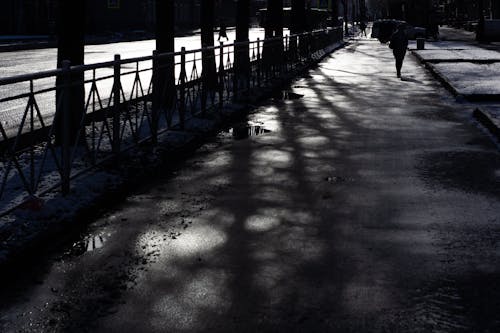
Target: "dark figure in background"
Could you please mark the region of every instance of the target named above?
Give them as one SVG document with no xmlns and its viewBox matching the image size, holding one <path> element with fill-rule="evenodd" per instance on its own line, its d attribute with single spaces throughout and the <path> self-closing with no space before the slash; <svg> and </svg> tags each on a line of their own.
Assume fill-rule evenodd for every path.
<svg viewBox="0 0 500 333">
<path fill-rule="evenodd" d="M 363 20 L 359 25 L 361 31 L 361 35 L 363 35 L 363 33 L 366 38 L 367 36 L 366 30 L 367 26 L 367 25 Z"/>
<path fill-rule="evenodd" d="M 227 42 L 229 39 L 227 36 L 226 26 L 224 22 L 221 22 L 220 25 L 218 41 L 220 41 L 221 38 L 226 38 Z"/>
<path fill-rule="evenodd" d="M 407 50 L 408 44 L 408 39 L 406 34 L 404 25 L 399 25 L 396 32 L 392 34 L 389 46 L 393 51 L 396 63 L 397 77 L 400 78 L 401 76 L 401 70 L 404 58 Z"/>
</svg>

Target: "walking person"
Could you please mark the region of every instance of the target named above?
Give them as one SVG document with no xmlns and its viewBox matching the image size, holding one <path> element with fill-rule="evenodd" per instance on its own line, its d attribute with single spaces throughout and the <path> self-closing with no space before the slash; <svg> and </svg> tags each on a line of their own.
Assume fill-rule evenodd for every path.
<svg viewBox="0 0 500 333">
<path fill-rule="evenodd" d="M 395 33 L 392 34 L 389 46 L 393 51 L 393 54 L 395 58 L 397 75 L 398 78 L 401 78 L 401 70 L 408 45 L 408 38 L 405 31 L 405 24 L 400 24 L 397 29 Z"/>
<path fill-rule="evenodd" d="M 367 25 L 363 20 L 359 25 L 361 31 L 361 35 L 362 37 L 363 33 L 366 38 L 367 36 L 366 30 L 367 26 Z"/>
<path fill-rule="evenodd" d="M 221 38 L 226 38 L 227 42 L 229 39 L 227 36 L 226 26 L 224 22 L 221 22 L 220 24 L 218 40 L 219 42 Z"/>
</svg>

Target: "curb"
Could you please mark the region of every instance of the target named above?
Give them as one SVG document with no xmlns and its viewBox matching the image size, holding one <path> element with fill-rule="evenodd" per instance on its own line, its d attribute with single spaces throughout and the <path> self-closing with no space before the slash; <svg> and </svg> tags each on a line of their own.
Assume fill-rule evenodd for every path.
<svg viewBox="0 0 500 333">
<path fill-rule="evenodd" d="M 460 94 L 448 79 L 437 69 L 433 66 L 431 62 L 427 61 L 421 57 L 418 53 L 414 52 L 416 50 L 411 50 L 412 54 L 422 63 L 441 84 L 457 98 L 463 98 L 470 102 L 499 101 L 500 99 L 500 94 L 486 95 L 482 95 L 478 94 L 474 95 L 464 95 Z M 500 120 L 497 119 L 488 112 L 480 107 L 476 107 L 473 113 L 473 117 L 491 133 L 496 139 L 500 141 Z"/>
<path fill-rule="evenodd" d="M 479 107 L 477 107 L 473 112 L 473 117 L 481 124 L 500 142 L 500 120 L 493 116 L 487 111 Z"/>
<path fill-rule="evenodd" d="M 36 43 L 22 43 L 4 44 L 0 45 L 0 52 L 13 52 L 18 51 L 33 50 L 50 48 L 54 48 L 58 45 L 54 42 L 40 42 Z"/>
<path fill-rule="evenodd" d="M 423 50 L 413 49 L 414 48 L 408 50 L 421 62 L 424 63 L 466 63 L 487 64 L 491 64 L 500 62 L 500 58 L 492 59 L 475 59 L 475 60 L 460 58 L 455 58 L 437 59 L 425 60 L 418 52 Z"/>
<path fill-rule="evenodd" d="M 410 51 L 420 62 L 420 63 L 424 65 L 426 69 L 430 71 L 434 78 L 435 78 L 449 91 L 456 97 L 460 97 L 461 95 L 454 87 L 448 79 L 438 70 L 429 62 L 425 60 L 422 56 L 417 53 L 415 49 L 410 50 Z"/>
<path fill-rule="evenodd" d="M 500 101 L 500 94 L 463 94 L 459 93 L 457 89 L 453 85 L 437 68 L 435 68 L 434 64 L 439 63 L 443 63 L 443 61 L 428 61 L 423 58 L 416 52 L 414 52 L 418 50 L 410 50 L 415 57 L 426 67 L 436 79 L 442 83 L 444 87 L 452 93 L 455 97 L 459 98 L 461 97 L 468 101 L 473 102 L 481 102 Z M 460 62 L 482 63 L 486 64 L 500 62 L 500 61 L 481 62 L 475 61 L 457 61 Z M 446 63 L 451 63 L 454 61 L 446 61 Z"/>
</svg>

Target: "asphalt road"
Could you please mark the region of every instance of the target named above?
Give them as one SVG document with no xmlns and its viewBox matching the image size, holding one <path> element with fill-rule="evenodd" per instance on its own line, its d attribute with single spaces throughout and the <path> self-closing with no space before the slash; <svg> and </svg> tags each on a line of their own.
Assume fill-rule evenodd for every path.
<svg viewBox="0 0 500 333">
<path fill-rule="evenodd" d="M 55 69 L 57 52 L 56 48 L 48 48 L 46 49 L 28 50 L 9 52 L 4 52 L 0 58 L 0 78 Z M 85 48 L 85 64 L 91 64 L 103 62 L 112 61 L 115 54 L 120 54 L 123 59 L 146 56 L 150 56 L 155 48 L 155 40 L 144 40 L 146 41 L 125 42 L 96 45 L 87 45 Z M 183 46 L 188 50 L 201 48 L 201 44 L 200 35 L 196 35 L 177 37 L 175 41 L 175 47 L 176 51 L 180 51 Z M 250 28 L 249 40 L 255 40 L 264 37 L 264 30 L 260 28 Z M 231 43 L 235 38 L 235 30 L 231 29 L 226 32 Z M 217 43 L 218 33 L 214 34 Z M 224 43 L 227 40 L 223 39 Z"/>
<path fill-rule="evenodd" d="M 110 208 L 79 240 L 41 263 L 35 271 L 18 277 L 17 281 L 3 285 L 0 312 L 0 332 L 90 331 L 95 332 L 400 332 L 492 332 L 500 330 L 500 155 L 497 147 L 472 119 L 468 105 L 456 102 L 411 55 L 405 61 L 402 80 L 396 78 L 391 51 L 376 41 L 362 39 L 333 54 L 303 77 L 296 80 L 289 89 L 304 97 L 291 100 L 271 99 L 251 112 L 248 119 L 272 132 L 237 141 L 227 132 L 204 146 L 176 172 L 154 175 L 117 207 Z"/>
<path fill-rule="evenodd" d="M 2 78 L 51 70 L 56 68 L 57 51 L 54 47 L 45 49 L 29 50 L 10 52 L 4 52 L 0 58 L 0 74 Z M 126 59 L 150 56 L 155 48 L 155 40 L 144 40 L 146 41 L 126 42 L 96 45 L 86 45 L 85 50 L 85 64 L 91 64 L 107 62 L 114 60 L 114 54 L 120 54 L 122 59 Z M 0 103 L 0 121 L 5 128 L 15 128 L 20 123 L 28 101 L 26 97 L 18 100 Z M 51 117 L 44 122 L 49 124 L 55 109 L 55 92 L 47 92 L 35 96 L 42 115 Z M 183 46 L 188 50 L 200 49 L 201 45 L 200 34 L 189 36 L 177 37 L 175 43 L 175 50 L 179 52 Z M 0 86 L 0 97 L 4 98 L 29 92 L 29 82 Z M 110 97 L 113 81 L 109 79 L 98 83 L 100 96 L 105 99 Z M 39 91 L 55 86 L 55 78 L 34 81 L 34 91 Z M 131 92 L 134 81 L 134 75 L 124 76 L 122 84 L 127 97 Z M 251 28 L 249 34 L 250 41 L 264 38 L 264 30 L 260 28 Z M 143 90 L 147 92 L 151 77 L 151 71 L 141 73 Z M 113 75 L 113 68 L 105 68 L 96 72 L 98 77 Z M 227 30 L 229 41 L 222 39 L 226 44 L 235 41 L 235 29 Z M 122 67 L 122 72 L 133 70 L 136 67 L 132 64 Z M 151 68 L 151 62 L 140 63 L 140 69 Z M 192 65 L 188 64 L 186 69 L 190 77 Z M 92 79 L 92 72 L 86 73 L 86 79 Z M 198 73 L 201 73 L 201 62 L 197 62 Z M 86 86 L 87 94 L 90 90 L 90 84 Z M 218 34 L 216 32 L 215 39 L 217 45 Z M 178 76 L 180 69 L 178 65 L 176 69 Z M 192 59 L 187 57 L 188 61 Z"/>
</svg>

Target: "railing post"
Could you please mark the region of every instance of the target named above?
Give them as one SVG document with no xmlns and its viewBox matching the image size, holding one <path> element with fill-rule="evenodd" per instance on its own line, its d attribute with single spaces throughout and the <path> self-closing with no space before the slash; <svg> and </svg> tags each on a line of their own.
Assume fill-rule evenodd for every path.
<svg viewBox="0 0 500 333">
<path fill-rule="evenodd" d="M 159 70 L 158 51 L 154 50 L 152 54 L 152 81 L 153 85 L 152 94 L 151 122 L 151 128 L 152 142 L 155 146 L 158 142 L 158 117 L 160 106 L 160 99 L 161 93 L 159 88 L 161 85 L 159 82 Z"/>
<path fill-rule="evenodd" d="M 207 80 L 208 82 L 207 75 L 207 69 L 203 66 L 205 63 L 205 54 L 206 54 L 203 50 L 203 46 L 202 49 L 202 55 L 201 59 L 202 63 L 201 82 L 201 99 L 200 103 L 202 114 L 205 115 L 206 111 L 207 91 Z"/>
<path fill-rule="evenodd" d="M 245 69 L 246 83 L 246 87 L 247 91 L 250 91 L 251 85 L 251 60 L 249 52 L 250 52 L 251 48 L 251 44 L 249 39 L 246 39 L 245 44 L 246 42 L 246 45 L 244 49 L 247 53 L 245 56 Z"/>
<path fill-rule="evenodd" d="M 313 40 L 313 32 L 311 31 L 309 31 L 308 36 L 308 51 L 307 58 L 308 56 L 308 61 L 311 61 L 312 59 Z"/>
<path fill-rule="evenodd" d="M 186 62 L 186 51 L 185 47 L 181 47 L 181 61 L 180 80 L 179 84 L 180 94 L 179 116 L 180 124 L 180 128 L 184 130 L 185 122 L 185 116 L 186 104 L 185 106 L 186 98 L 185 94 L 186 74 L 185 64 Z M 202 112 L 204 112 L 203 107 L 202 105 Z"/>
<path fill-rule="evenodd" d="M 261 85 L 261 61 L 260 42 L 260 38 L 257 38 L 257 70 L 256 68 L 257 74 L 257 86 L 260 87 Z"/>
<path fill-rule="evenodd" d="M 219 51 L 219 109 L 222 109 L 224 96 L 224 76 L 225 72 L 224 65 L 224 45 L 222 41 L 220 42 Z"/>
<path fill-rule="evenodd" d="M 284 58 L 285 73 L 286 72 L 288 72 L 288 62 L 290 57 L 289 56 L 289 37 L 287 34 L 285 37 Z"/>
<path fill-rule="evenodd" d="M 34 85 L 33 80 L 29 80 L 30 89 L 29 100 L 30 120 L 30 132 L 34 134 L 35 128 L 35 117 L 34 110 L 35 108 L 33 104 L 35 100 L 34 89 Z M 30 153 L 30 190 L 30 194 L 34 194 L 35 192 L 35 170 L 34 155 L 35 155 L 33 146 L 31 146 Z"/>
<path fill-rule="evenodd" d="M 114 73 L 113 96 L 113 142 L 112 149 L 114 154 L 118 154 L 120 151 L 120 145 L 121 127 L 120 123 L 121 93 L 121 66 L 120 62 L 121 58 L 119 54 L 115 54 L 114 59 Z"/>
<path fill-rule="evenodd" d="M 236 65 L 238 60 L 237 59 L 239 56 L 240 49 L 238 44 L 237 46 L 237 43 L 235 39 L 233 42 L 233 90 L 233 100 L 236 100 L 238 96 L 239 82 L 239 74 L 238 76 Z"/>
<path fill-rule="evenodd" d="M 62 151 L 62 191 L 63 195 L 69 194 L 70 190 L 71 160 L 71 109 L 70 105 L 71 103 L 71 83 L 70 61 L 67 60 L 62 61 L 63 78 L 62 107 L 60 117 L 62 117 L 62 143 L 61 147 Z"/>
</svg>

